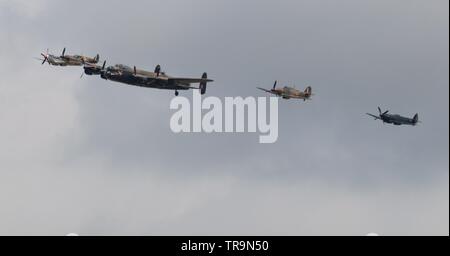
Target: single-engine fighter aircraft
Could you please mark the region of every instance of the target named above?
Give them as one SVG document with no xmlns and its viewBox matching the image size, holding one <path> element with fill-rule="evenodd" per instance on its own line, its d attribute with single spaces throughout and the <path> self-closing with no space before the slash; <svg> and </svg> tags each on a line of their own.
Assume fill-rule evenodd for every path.
<svg viewBox="0 0 450 256">
<path fill-rule="evenodd" d="M 42 66 L 46 61 L 49 65 L 60 66 L 81 66 L 85 64 L 94 64 L 98 63 L 100 56 L 97 54 L 94 58 L 81 55 L 67 55 L 65 54 L 66 50 L 66 48 L 64 48 L 61 56 L 57 56 L 50 54 L 49 53 L 48 48 L 46 53 L 41 53 L 42 58 L 44 59 L 38 59 L 42 61 Z"/>
<path fill-rule="evenodd" d="M 88 64 L 84 66 L 84 72 L 88 75 L 96 75 L 100 74 L 101 78 L 131 85 L 150 88 L 164 89 L 171 90 L 175 90 L 175 96 L 179 95 L 179 90 L 199 89 L 202 95 L 206 93 L 207 83 L 209 82 L 213 82 L 213 80 L 207 78 L 207 73 L 203 73 L 202 78 L 186 78 L 172 77 L 161 71 L 161 66 L 158 64 L 153 72 L 138 69 L 134 66 L 133 68 L 125 65 L 119 64 L 105 68 L 107 62 L 104 62 L 102 67 L 96 65 Z M 190 86 L 191 84 L 199 83 L 199 87 Z"/>
<path fill-rule="evenodd" d="M 414 126 L 421 121 L 418 120 L 418 114 L 416 113 L 412 119 L 395 114 L 394 115 L 388 114 L 389 110 L 382 112 L 381 108 L 379 106 L 378 108 L 379 112 L 379 116 L 374 115 L 369 113 L 365 113 L 368 115 L 372 117 L 376 120 L 381 120 L 384 122 L 382 123 L 387 123 L 397 125 L 410 125 Z"/>
<path fill-rule="evenodd" d="M 312 89 L 309 85 L 303 92 L 297 89 L 290 87 L 286 86 L 280 89 L 276 88 L 277 84 L 277 80 L 275 82 L 272 89 L 270 90 L 258 87 L 256 88 L 269 93 L 270 93 L 283 98 L 284 99 L 292 99 L 290 98 L 297 99 L 310 100 L 312 95 Z"/>
</svg>

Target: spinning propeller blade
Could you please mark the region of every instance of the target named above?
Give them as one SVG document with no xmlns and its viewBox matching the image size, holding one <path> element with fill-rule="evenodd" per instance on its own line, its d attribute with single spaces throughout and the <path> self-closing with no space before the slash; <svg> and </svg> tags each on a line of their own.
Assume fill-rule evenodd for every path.
<svg viewBox="0 0 450 256">
<path fill-rule="evenodd" d="M 41 54 L 44 58 L 42 64 L 42 65 L 45 64 L 46 61 L 48 61 L 48 54 L 46 55 L 42 53 Z"/>
<path fill-rule="evenodd" d="M 158 64 L 155 68 L 154 74 L 155 72 L 156 74 L 156 76 L 159 77 L 161 70 L 161 66 L 159 65 Z"/>
</svg>

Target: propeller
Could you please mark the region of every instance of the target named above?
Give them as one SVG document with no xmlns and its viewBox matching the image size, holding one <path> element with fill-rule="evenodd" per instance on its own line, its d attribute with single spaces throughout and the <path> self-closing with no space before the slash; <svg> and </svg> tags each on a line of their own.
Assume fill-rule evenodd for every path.
<svg viewBox="0 0 450 256">
<path fill-rule="evenodd" d="M 100 71 L 100 74 L 102 78 L 103 78 L 103 77 L 106 72 L 106 60 L 105 60 L 102 65 L 102 67 Z"/>
<path fill-rule="evenodd" d="M 382 113 L 382 111 L 380 107 L 378 107 L 379 115 L 380 119 L 383 121 L 383 125 L 385 123 L 385 119 L 382 118 L 390 111 L 388 110 L 386 110 L 386 111 Z"/>
<path fill-rule="evenodd" d="M 45 57 L 44 58 L 42 64 L 42 65 L 45 64 L 46 60 L 48 63 L 49 51 L 47 48 L 46 54 L 42 53 L 41 52 L 41 56 Z"/>
<path fill-rule="evenodd" d="M 66 48 L 64 48 L 62 52 L 61 58 L 62 57 L 64 57 L 65 56 Z"/>
<path fill-rule="evenodd" d="M 41 54 L 44 58 L 42 64 L 43 65 L 44 65 L 48 58 L 46 55 L 42 54 Z"/>
<path fill-rule="evenodd" d="M 161 70 L 161 66 L 159 65 L 158 64 L 155 68 L 154 74 L 155 72 L 156 74 L 156 76 L 159 77 Z"/>
<path fill-rule="evenodd" d="M 134 74 L 136 77 L 137 73 L 137 69 L 135 65 L 134 67 Z"/>
<path fill-rule="evenodd" d="M 83 67 L 83 71 L 80 77 L 80 79 L 82 79 L 87 70 L 87 68 L 90 68 L 85 64 Z"/>
<path fill-rule="evenodd" d="M 386 111 L 382 113 L 382 111 L 380 107 L 378 107 L 379 112 L 380 116 L 380 117 L 386 115 L 389 111 L 390 110 L 386 110 Z"/>
<path fill-rule="evenodd" d="M 277 80 L 276 80 L 273 86 L 273 90 L 276 88 L 277 84 Z"/>
</svg>

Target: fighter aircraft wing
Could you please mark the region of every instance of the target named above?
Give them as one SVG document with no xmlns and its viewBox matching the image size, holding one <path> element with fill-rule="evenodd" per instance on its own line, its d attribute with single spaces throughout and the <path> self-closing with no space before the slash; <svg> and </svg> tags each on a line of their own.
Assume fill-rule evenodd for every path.
<svg viewBox="0 0 450 256">
<path fill-rule="evenodd" d="M 376 119 L 380 119 L 380 117 L 378 116 L 372 115 L 374 114 L 366 113 L 368 115 L 375 118 Z"/>
<path fill-rule="evenodd" d="M 297 99 L 305 99 L 306 97 L 302 95 L 298 96 L 300 95 L 296 95 L 284 94 L 286 95 L 281 95 L 283 96 L 292 98 Z"/>
<path fill-rule="evenodd" d="M 59 58 L 54 58 L 53 61 L 53 62 L 61 64 L 65 64 L 68 62 L 63 59 Z"/>
<path fill-rule="evenodd" d="M 268 93 L 275 94 L 271 91 L 260 87 L 255 87 L 258 89 Z"/>
</svg>

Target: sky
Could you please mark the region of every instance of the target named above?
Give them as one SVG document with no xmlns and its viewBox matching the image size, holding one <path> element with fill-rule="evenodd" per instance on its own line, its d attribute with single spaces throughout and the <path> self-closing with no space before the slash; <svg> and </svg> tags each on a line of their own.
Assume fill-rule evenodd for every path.
<svg viewBox="0 0 450 256">
<path fill-rule="evenodd" d="M 113 1 L 0 0 L 0 57 L 0 235 L 64 235 L 70 233 L 85 235 L 363 235 L 370 233 L 385 235 L 449 235 L 449 2 L 444 0 L 318 1 L 204 0 L 182 1 Z M 310 84 L 315 95 L 312 101 L 279 100 L 279 138 L 275 144 L 258 144 L 258 134 L 175 134 L 170 129 L 172 91 L 138 88 L 87 76 L 80 79 L 82 68 L 41 65 L 35 58 L 49 47 L 51 53 L 59 54 L 65 46 L 68 54 L 100 55 L 110 65 L 121 63 L 149 70 L 160 64 L 167 73 L 178 76 L 199 77 L 205 70 L 214 81 L 208 88 L 207 96 L 226 97 L 266 96 L 256 86 L 270 88 L 274 81 L 301 89 Z M 377 113 L 377 106 L 410 117 L 417 112 L 422 123 L 415 127 L 385 125 L 366 116 L 366 112 Z M 180 95 L 193 98 L 189 90 Z"/>
</svg>

